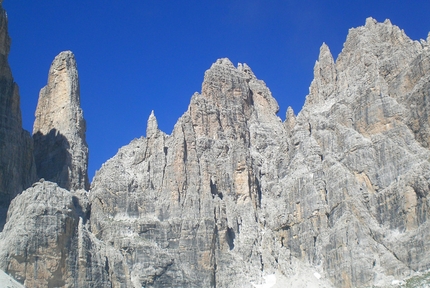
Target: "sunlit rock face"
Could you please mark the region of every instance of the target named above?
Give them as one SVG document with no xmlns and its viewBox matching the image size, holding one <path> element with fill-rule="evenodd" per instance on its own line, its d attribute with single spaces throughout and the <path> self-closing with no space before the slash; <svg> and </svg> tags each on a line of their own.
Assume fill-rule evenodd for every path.
<svg viewBox="0 0 430 288">
<path fill-rule="evenodd" d="M 35 151 L 34 153 L 38 177 L 47 180 L 55 182 L 60 186 L 69 190 L 88 189 L 89 187 L 87 168 L 88 164 L 88 148 L 85 135 L 86 129 L 86 125 L 80 105 L 80 95 L 78 74 L 76 61 L 72 52 L 65 51 L 56 56 L 50 68 L 48 78 L 48 83 L 40 92 L 39 99 L 35 115 L 35 120 L 33 130 L 33 135 Z"/>
<path fill-rule="evenodd" d="M 118 250 L 128 247 L 124 257 L 131 270 L 130 277 L 133 284 L 160 286 L 176 283 L 195 285 L 246 287 L 261 280 L 263 276 L 277 274 L 279 279 L 290 279 L 307 265 L 323 276 L 318 281 L 325 285 L 348 287 L 386 284 L 429 269 L 428 189 L 430 173 L 428 143 L 428 104 L 430 72 L 428 42 L 411 41 L 400 29 L 389 22 L 379 23 L 369 17 L 365 26 L 350 30 L 343 51 L 335 62 L 327 45 L 323 44 L 314 71 L 315 76 L 303 109 L 296 117 L 290 108 L 283 124 L 276 115 L 278 107 L 269 90 L 245 64 L 235 67 L 228 59 L 220 59 L 206 72 L 201 93 L 193 96 L 187 112 L 180 118 L 170 136 L 158 130 L 154 114 L 149 117 L 147 138 L 136 139 L 105 164 L 95 177 L 90 194 L 92 205 L 91 228 L 100 240 L 111 243 Z M 143 265 L 140 259 L 151 259 Z"/>
<path fill-rule="evenodd" d="M 315 253 L 311 261 L 324 267 L 327 276 L 337 286 L 349 287 L 386 283 L 393 279 L 401 279 L 416 271 L 429 270 L 428 252 L 429 242 L 429 203 L 428 199 L 429 181 L 428 119 L 430 85 L 430 52 L 426 41 L 412 41 L 400 29 L 389 22 L 379 23 L 369 17 L 365 26 L 351 29 L 343 49 L 334 63 L 327 46 L 323 44 L 314 72 L 315 76 L 302 111 L 298 115 L 293 133 L 297 163 L 290 167 L 307 167 L 311 173 L 306 181 L 302 180 L 303 186 L 311 185 L 311 190 L 320 192 L 323 206 L 309 209 L 307 214 L 326 215 L 319 219 L 326 227 L 315 234 Z M 292 245 L 297 256 L 303 255 L 303 239 Z M 301 196 L 307 199 L 313 194 L 308 192 Z M 300 224 L 315 219 L 314 215 Z M 301 226 L 300 235 L 307 229 Z M 306 255 L 312 246 L 308 244 Z M 299 195 L 304 193 L 297 189 Z"/>
<path fill-rule="evenodd" d="M 33 158 L 33 145 L 32 140 L 28 132 L 22 129 L 19 89 L 12 76 L 11 70 L 8 63 L 8 57 L 11 41 L 7 29 L 8 23 L 6 13 L 0 2 L 0 231 L 2 230 L 6 219 L 6 213 L 12 199 L 19 193 L 30 186 L 36 178 L 35 169 Z"/>
<path fill-rule="evenodd" d="M 97 173 L 88 193 L 80 189 L 86 185 L 61 188 L 53 183 L 41 180 L 12 201 L 4 231 L 0 235 L 0 267 L 28 287 L 47 286 L 82 287 L 363 287 L 389 285 L 430 269 L 429 185 L 430 181 L 429 121 L 430 67 L 429 40 L 413 41 L 388 21 L 381 23 L 369 18 L 364 26 L 351 29 L 341 54 L 334 60 L 327 45 L 322 44 L 310 89 L 303 108 L 296 116 L 290 107 L 283 123 L 277 115 L 279 107 L 264 82 L 258 79 L 246 64 L 235 66 L 227 59 L 219 59 L 205 73 L 201 92 L 193 95 L 188 109 L 178 121 L 170 136 L 159 130 L 155 113 L 149 116 L 146 135 L 121 148 Z M 52 108 L 39 109 L 38 131 L 46 136 L 54 129 L 67 138 L 71 125 L 65 116 L 50 116 L 64 105 L 49 97 L 39 101 L 39 106 Z M 68 90 L 70 77 L 59 78 L 53 89 Z M 80 123 L 80 113 L 71 113 L 72 123 Z M 68 68 L 66 64 L 58 75 L 70 75 Z M 67 98 L 74 93 L 56 93 Z M 65 114 L 75 111 L 66 105 Z"/>
<path fill-rule="evenodd" d="M 201 93 L 193 95 L 189 108 L 176 124 L 171 135 L 166 135 L 157 128 L 156 118 L 153 114 L 149 117 L 146 138 L 136 139 L 105 164 L 97 174 L 91 188 L 90 197 L 92 204 L 91 229 L 101 241 L 110 243 L 119 250 L 127 247 L 124 256 L 131 270 L 130 279 L 136 285 L 170 286 L 174 283 L 179 286 L 237 286 L 261 279 L 263 264 L 270 271 L 275 271 L 274 261 L 262 257 L 261 248 L 265 240 L 262 206 L 263 195 L 260 170 L 264 167 L 276 167 L 281 160 L 274 155 L 286 155 L 288 143 L 282 121 L 276 116 L 278 107 L 265 84 L 257 79 L 246 65 L 236 67 L 227 59 L 220 59 L 206 72 Z"/>
</svg>

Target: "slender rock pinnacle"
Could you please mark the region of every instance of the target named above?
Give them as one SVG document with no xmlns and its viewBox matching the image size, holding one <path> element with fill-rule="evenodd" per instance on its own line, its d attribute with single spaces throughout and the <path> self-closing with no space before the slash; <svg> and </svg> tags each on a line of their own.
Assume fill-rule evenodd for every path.
<svg viewBox="0 0 430 288">
<path fill-rule="evenodd" d="M 48 83 L 40 92 L 39 99 L 35 115 L 36 118 L 33 129 L 33 134 L 35 149 L 35 158 L 38 177 L 55 182 L 60 186 L 69 190 L 88 189 L 89 186 L 87 168 L 88 158 L 88 149 L 85 137 L 86 126 L 82 110 L 80 107 L 80 96 L 78 75 L 76 61 L 73 53 L 69 51 L 65 51 L 60 53 L 54 60 L 51 66 L 48 77 Z"/>
</svg>

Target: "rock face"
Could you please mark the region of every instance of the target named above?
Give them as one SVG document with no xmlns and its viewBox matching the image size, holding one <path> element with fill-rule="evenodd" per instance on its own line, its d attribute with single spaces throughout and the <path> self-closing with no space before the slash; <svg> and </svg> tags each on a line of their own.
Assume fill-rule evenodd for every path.
<svg viewBox="0 0 430 288">
<path fill-rule="evenodd" d="M 228 59 L 220 59 L 206 72 L 201 94 L 194 94 L 187 112 L 179 119 L 170 137 L 158 129 L 155 117 L 152 113 L 148 121 L 147 137 L 135 140 L 104 165 L 95 178 L 90 193 L 90 200 L 92 204 L 91 229 L 98 238 L 123 252 L 124 258 L 129 267 L 129 277 L 134 286 L 157 287 L 214 287 L 250 285 L 250 281 L 258 281 L 263 274 L 262 268 L 268 261 L 260 249 L 268 241 L 263 234 L 264 225 L 259 217 L 262 198 L 260 174 L 256 165 L 267 166 L 279 161 L 262 154 L 285 154 L 288 142 L 281 121 L 276 115 L 278 107 L 264 83 L 256 79 L 246 64 L 236 69 Z M 266 267 L 272 274 L 276 271 L 271 262 Z M 266 148 L 271 145 L 273 149 L 263 149 L 262 144 Z M 121 274 L 113 270 L 113 275 Z"/>
<path fill-rule="evenodd" d="M 6 212 L 11 200 L 19 193 L 30 186 L 36 178 L 33 157 L 33 147 L 31 138 L 28 132 L 22 129 L 19 89 L 13 78 L 8 62 L 8 57 L 10 46 L 10 38 L 7 31 L 7 15 L 0 2 L 0 231 L 2 230 L 6 216 Z"/>
<path fill-rule="evenodd" d="M 29 287 L 289 287 L 362 287 L 387 285 L 430 270 L 430 164 L 429 137 L 430 57 L 429 40 L 413 41 L 388 21 L 379 23 L 369 17 L 365 26 L 351 29 L 341 53 L 335 62 L 327 45 L 323 44 L 314 69 L 314 78 L 303 109 L 296 116 L 290 107 L 284 123 L 277 115 L 279 107 L 264 82 L 258 79 L 246 64 L 235 66 L 227 59 L 219 59 L 205 74 L 201 92 L 193 95 L 188 109 L 178 121 L 170 136 L 159 130 L 154 112 L 149 116 L 146 135 L 124 147 L 98 171 L 88 193 L 79 189 L 86 185 L 67 187 L 71 192 L 47 181 L 39 181 L 12 201 L 4 231 L 0 235 L 0 268 Z M 52 76 L 48 82 L 58 83 L 42 90 L 35 128 L 42 135 L 65 135 L 66 141 L 76 141 L 67 134 L 72 125 L 64 115 L 52 115 L 65 105 L 65 115 L 73 111 L 71 102 L 56 102 L 54 95 L 72 95 L 52 91 L 70 85 L 66 61 L 56 59 Z M 55 181 L 66 179 L 84 179 L 60 173 Z M 81 123 L 80 112 L 72 114 L 73 123 Z M 427 274 L 413 279 L 428 279 Z"/>
<path fill-rule="evenodd" d="M 85 219 L 88 219 L 89 207 L 85 191 L 70 192 L 60 187 L 55 183 L 41 180 L 13 200 L 8 213 L 8 220 L 0 237 L 0 269 L 5 271 L 27 287 L 111 287 L 105 267 L 108 262 L 105 256 L 110 250 L 87 231 Z M 115 253 L 111 253 L 110 257 L 114 259 Z"/>
<path fill-rule="evenodd" d="M 365 26 L 350 31 L 343 50 L 335 62 L 326 44 L 321 47 L 320 56 L 315 66 L 315 76 L 303 109 L 297 117 L 290 108 L 284 124 L 276 115 L 278 107 L 264 83 L 258 80 L 246 65 L 235 67 L 226 59 L 219 60 L 206 72 L 201 94 L 193 95 L 188 111 L 180 118 L 170 136 L 158 130 L 155 118 L 152 114 L 148 122 L 147 138 L 136 139 L 105 164 L 96 176 L 90 192 L 92 207 L 91 229 L 99 239 L 122 251 L 130 272 L 129 277 L 134 286 L 212 286 L 247 287 L 268 275 L 291 278 L 306 265 L 337 287 L 380 285 L 430 269 L 429 198 L 428 102 L 430 77 L 430 56 L 427 41 L 411 41 L 399 28 L 388 22 L 380 23 L 368 18 Z"/>
<path fill-rule="evenodd" d="M 35 116 L 36 117 L 33 128 L 34 152 L 37 169 L 37 174 L 39 178 L 55 182 L 60 186 L 69 190 L 88 189 L 89 187 L 87 168 L 88 162 L 88 149 L 85 137 L 86 126 L 82 110 L 80 107 L 80 97 L 79 82 L 76 62 L 73 53 L 69 51 L 65 51 L 56 56 L 50 67 L 47 86 L 41 89 Z"/>
<path fill-rule="evenodd" d="M 272 203 L 277 211 L 297 211 L 287 223 L 286 239 L 293 255 L 298 258 L 323 267 L 326 275 L 337 286 L 347 287 L 380 284 L 394 279 L 401 279 L 416 271 L 423 271 L 429 269 L 429 187 L 429 152 L 426 137 L 428 129 L 428 103 L 430 76 L 430 52 L 426 41 L 411 41 L 400 29 L 389 22 L 379 23 L 369 17 L 364 27 L 351 29 L 343 49 L 335 63 L 327 46 L 323 45 L 314 71 L 315 77 L 303 108 L 295 120 L 296 124 L 292 132 L 293 148 L 289 151 L 293 157 L 287 168 L 295 170 L 286 179 L 286 201 L 300 206 L 295 209 L 281 201 Z"/>
</svg>

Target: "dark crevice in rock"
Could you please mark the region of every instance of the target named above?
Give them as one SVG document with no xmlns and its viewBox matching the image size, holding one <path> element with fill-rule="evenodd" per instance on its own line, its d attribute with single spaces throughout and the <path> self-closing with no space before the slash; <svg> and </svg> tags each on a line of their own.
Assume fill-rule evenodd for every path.
<svg viewBox="0 0 430 288">
<path fill-rule="evenodd" d="M 105 255 L 105 262 L 104 269 L 107 275 L 109 275 L 109 262 L 107 257 Z"/>
<path fill-rule="evenodd" d="M 72 196 L 72 200 L 77 216 L 82 218 L 83 220 L 84 225 L 89 219 L 88 215 L 91 213 L 89 212 L 90 208 L 88 207 L 82 207 L 78 197 L 74 196 Z"/>
<path fill-rule="evenodd" d="M 231 250 L 235 249 L 234 248 L 235 233 L 234 230 L 232 228 L 228 227 L 226 231 L 226 240 L 229 246 L 229 249 Z"/>
<path fill-rule="evenodd" d="M 89 221 L 91 218 L 91 209 L 92 205 L 90 202 L 87 207 L 86 213 L 85 214 L 85 218 L 83 218 L 87 220 L 85 221 Z"/>
<path fill-rule="evenodd" d="M 170 262 L 168 262 L 165 266 L 161 267 L 162 269 L 160 272 L 155 274 L 153 279 L 153 283 L 155 287 L 164 286 L 163 283 L 164 282 L 162 278 L 165 278 L 163 277 L 169 269 L 173 264 L 174 262 L 172 261 Z"/>
<path fill-rule="evenodd" d="M 186 163 L 188 158 L 188 152 L 186 139 L 184 137 L 183 143 L 184 147 L 183 154 L 183 162 Z"/>
<path fill-rule="evenodd" d="M 261 269 L 260 267 L 261 271 L 264 271 L 264 264 L 263 259 L 261 254 L 259 255 L 260 261 L 260 265 Z"/>
<path fill-rule="evenodd" d="M 212 196 L 214 199 L 217 195 L 221 200 L 223 199 L 223 195 L 221 191 L 220 193 L 217 188 L 217 186 L 212 180 L 211 178 L 210 183 L 210 188 Z"/>
<path fill-rule="evenodd" d="M 260 182 L 258 178 L 256 177 L 255 176 L 255 181 L 257 196 L 257 207 L 260 208 L 261 208 L 262 194 L 262 192 Z"/>
<path fill-rule="evenodd" d="M 218 249 L 219 238 L 218 231 L 217 223 L 216 210 L 216 206 L 214 209 L 214 226 L 212 238 L 211 249 L 210 251 L 211 255 L 211 261 L 213 266 L 212 279 L 211 281 L 212 287 L 216 288 L 217 284 L 217 279 L 216 275 L 217 271 L 217 265 L 216 252 Z"/>
</svg>

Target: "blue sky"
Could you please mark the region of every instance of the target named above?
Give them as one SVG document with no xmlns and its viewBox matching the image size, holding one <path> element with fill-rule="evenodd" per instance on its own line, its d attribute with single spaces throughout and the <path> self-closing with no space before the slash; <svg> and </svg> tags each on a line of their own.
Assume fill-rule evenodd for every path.
<svg viewBox="0 0 430 288">
<path fill-rule="evenodd" d="M 153 109 L 161 129 L 169 135 L 178 118 L 186 111 L 192 94 L 200 91 L 204 73 L 218 58 L 227 57 L 234 63 L 247 63 L 259 79 L 264 80 L 280 105 L 279 116 L 284 120 L 287 107 L 292 106 L 296 114 L 300 111 L 313 76 L 313 67 L 318 56 L 320 46 L 324 41 L 330 48 L 335 59 L 340 52 L 349 28 L 364 25 L 366 18 L 370 16 L 381 22 L 388 18 L 414 40 L 426 39 L 430 28 L 430 1 L 310 1 L 230 0 L 206 1 L 124 0 L 120 1 L 104 0 L 48 0 L 44 1 L 4 0 L 3 5 L 8 14 L 9 28 L 12 44 L 9 60 L 15 80 L 20 88 L 24 128 L 31 132 L 39 90 L 46 84 L 49 67 L 55 56 L 64 49 L 73 51 L 77 59 L 81 90 L 81 103 L 87 123 L 87 140 L 90 151 L 89 173 L 91 178 L 104 162 L 113 156 L 121 146 L 128 144 L 133 139 L 145 135 L 146 122 Z"/>
</svg>

